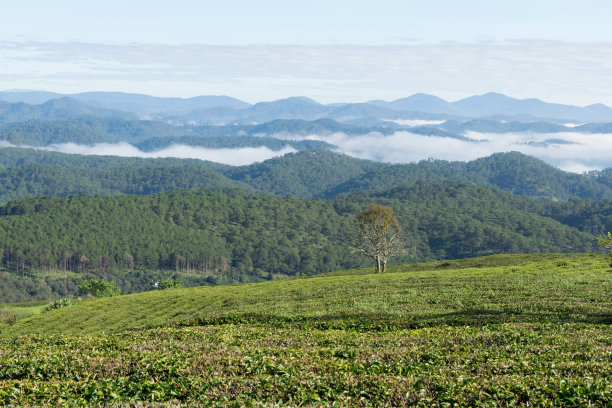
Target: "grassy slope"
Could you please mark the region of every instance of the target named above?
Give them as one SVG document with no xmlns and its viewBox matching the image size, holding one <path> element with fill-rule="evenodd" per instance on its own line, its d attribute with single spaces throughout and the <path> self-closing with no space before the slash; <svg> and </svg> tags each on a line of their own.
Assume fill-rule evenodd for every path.
<svg viewBox="0 0 612 408">
<path fill-rule="evenodd" d="M 343 276 L 324 276 L 307 279 L 212 287 L 205 287 L 149 292 L 84 302 L 77 305 L 22 320 L 0 332 L 4 336 L 27 334 L 63 334 L 90 335 L 172 325 L 212 324 L 225 322 L 274 323 L 306 322 L 317 327 L 383 327 L 406 328 L 429 326 L 440 324 L 478 324 L 508 322 L 571 322 L 612 323 L 612 275 L 606 270 L 604 261 L 596 255 L 509 255 L 486 258 L 437 262 L 393 268 L 394 272 L 382 275 L 349 273 Z"/>
<path fill-rule="evenodd" d="M 5 323 L 14 322 L 21 318 L 39 314 L 47 307 L 48 302 L 44 301 L 35 301 L 33 302 L 13 303 L 8 305 L 4 304 L 0 304 L 0 328 Z"/>
</svg>

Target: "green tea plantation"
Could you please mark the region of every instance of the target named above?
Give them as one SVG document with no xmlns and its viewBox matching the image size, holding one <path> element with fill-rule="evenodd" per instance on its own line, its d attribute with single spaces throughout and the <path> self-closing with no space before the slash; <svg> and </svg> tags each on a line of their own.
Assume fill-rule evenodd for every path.
<svg viewBox="0 0 612 408">
<path fill-rule="evenodd" d="M 365 407 L 369 406 L 476 407 L 611 407 L 612 403 L 612 273 L 602 255 L 545 255 L 508 255 L 392 267 L 387 274 L 374 274 L 372 270 L 341 271 L 312 278 L 221 286 L 163 290 L 102 299 L 80 301 L 66 307 L 7 320 L 0 324 L 0 406 L 164 406 Z"/>
</svg>

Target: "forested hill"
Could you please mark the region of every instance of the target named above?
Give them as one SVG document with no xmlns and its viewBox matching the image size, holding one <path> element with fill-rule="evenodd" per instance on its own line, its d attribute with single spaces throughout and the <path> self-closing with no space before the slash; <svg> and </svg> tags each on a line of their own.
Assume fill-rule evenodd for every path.
<svg viewBox="0 0 612 408">
<path fill-rule="evenodd" d="M 355 216 L 370 203 L 379 202 L 393 207 L 402 226 L 405 249 L 398 262 L 522 252 L 591 252 L 597 249 L 591 233 L 593 224 L 600 230 L 610 229 L 612 200 L 598 202 L 574 200 L 570 203 L 553 203 L 521 197 L 465 182 L 449 181 L 439 182 L 423 181 L 412 186 L 374 194 L 362 192 L 327 200 L 309 200 L 239 192 L 180 192 L 148 196 L 123 195 L 115 197 L 43 197 L 18 200 L 0 208 L 0 267 L 6 269 L 2 274 L 0 296 L 5 302 L 76 294 L 76 287 L 84 278 L 103 278 L 117 280 L 126 292 L 148 290 L 154 278 L 171 275 L 184 278 L 188 285 L 224 282 L 258 280 L 303 273 L 309 275 L 338 269 L 370 265 L 369 261 L 350 253 L 346 237 L 355 227 Z M 581 220 L 574 229 L 563 216 L 571 213 L 573 220 Z"/>
<path fill-rule="evenodd" d="M 366 172 L 376 169 L 385 170 L 388 165 L 371 161 L 356 159 L 346 155 L 321 150 L 294 153 L 246 166 L 232 167 L 226 167 L 219 170 L 225 175 L 230 178 L 247 184 L 259 190 L 280 195 L 290 194 L 302 198 L 324 197 L 327 191 L 342 183 Z"/>
<path fill-rule="evenodd" d="M 34 119 L 13 123 L 0 124 L 0 140 L 18 146 L 46 146 L 52 144 L 70 143 L 81 144 L 112 143 L 129 143 L 144 151 L 151 151 L 177 144 L 215 148 L 257 147 L 265 146 L 275 151 L 290 146 L 298 150 L 331 148 L 332 146 L 322 141 L 306 140 L 288 140 L 271 137 L 257 137 L 263 135 L 287 132 L 294 134 L 306 133 L 311 129 L 316 130 L 322 134 L 330 133 L 337 128 L 349 133 L 362 134 L 376 129 L 362 128 L 340 124 L 331 120 L 314 122 L 298 121 L 276 121 L 261 125 L 179 127 L 156 121 L 94 116 L 80 116 L 69 120 L 44 120 Z"/>
<path fill-rule="evenodd" d="M 381 191 L 413 184 L 420 180 L 464 180 L 480 185 L 498 188 L 512 193 L 545 199 L 565 201 L 572 198 L 595 199 L 612 198 L 612 171 L 591 172 L 589 176 L 564 172 L 532 157 L 517 153 L 500 153 L 470 162 L 451 162 L 439 160 L 422 161 L 418 163 L 396 165 L 363 160 L 324 150 L 297 152 L 251 165 L 235 167 L 196 160 L 124 158 L 120 157 L 84 156 L 15 148 L 2 148 L 0 152 L 0 204 L 16 198 L 37 195 L 65 196 L 83 194 L 95 195 L 134 194 L 152 194 L 184 188 L 194 190 L 240 189 L 306 198 L 331 198 L 340 194 L 358 191 Z"/>
<path fill-rule="evenodd" d="M 562 171 L 536 158 L 516 152 L 509 153 L 499 153 L 469 162 L 450 162 L 442 160 L 432 160 L 411 164 L 402 164 L 379 166 L 350 179 L 323 193 L 324 196 L 334 196 L 341 193 L 353 191 L 379 191 L 413 183 L 419 180 L 465 180 L 480 185 L 498 188 L 519 195 L 564 201 L 573 197 L 597 199 L 612 198 L 612 186 L 608 185 L 611 173 L 594 173 L 592 177 Z"/>
<path fill-rule="evenodd" d="M 145 195 L 181 189 L 215 191 L 233 189 L 255 191 L 249 185 L 230 179 L 217 171 L 226 166 L 194 160 L 125 158 L 108 156 L 88 156 L 72 155 L 39 151 L 28 149 L 5 148 L 0 150 L 0 204 L 22 197 L 45 195 L 49 196 L 96 195 L 136 194 Z"/>
<path fill-rule="evenodd" d="M 280 194 L 292 194 L 298 197 L 324 197 L 329 198 L 345 193 L 357 191 L 381 191 L 412 184 L 420 180 L 462 180 L 485 186 L 498 188 L 515 194 L 547 199 L 566 201 L 571 198 L 594 199 L 612 198 L 612 174 L 608 171 L 592 173 L 592 177 L 562 171 L 536 158 L 516 152 L 499 153 L 469 162 L 452 162 L 441 160 L 430 160 L 407 164 L 390 164 L 357 159 L 327 151 L 304 151 L 269 160 L 259 164 L 235 168 L 227 167 L 221 171 L 230 178 L 244 182 L 259 190 Z"/>
</svg>

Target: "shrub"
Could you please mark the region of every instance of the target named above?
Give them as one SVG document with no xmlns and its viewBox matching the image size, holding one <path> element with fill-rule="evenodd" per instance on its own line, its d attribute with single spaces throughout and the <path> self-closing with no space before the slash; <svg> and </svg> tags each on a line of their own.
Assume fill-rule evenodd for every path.
<svg viewBox="0 0 612 408">
<path fill-rule="evenodd" d="M 86 280 L 78 287 L 81 295 L 85 295 L 90 294 L 95 297 L 110 297 L 122 294 L 121 293 L 121 290 L 114 281 L 95 280 Z"/>
<path fill-rule="evenodd" d="M 60 299 L 56 300 L 50 304 L 45 308 L 45 311 L 49 311 L 66 307 L 72 305 L 73 303 L 72 299 L 68 298 L 62 298 L 64 299 Z"/>
</svg>

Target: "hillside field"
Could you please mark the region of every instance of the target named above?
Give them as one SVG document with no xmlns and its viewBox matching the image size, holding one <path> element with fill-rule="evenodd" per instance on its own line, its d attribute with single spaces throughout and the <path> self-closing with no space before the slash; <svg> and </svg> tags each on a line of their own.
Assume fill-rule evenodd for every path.
<svg viewBox="0 0 612 408">
<path fill-rule="evenodd" d="M 309 278 L 243 284 L 164 290 L 80 302 L 68 307 L 0 324 L 0 405 L 107 405 L 118 404 L 190 406 L 579 406 L 608 407 L 612 402 L 612 272 L 601 255 L 542 254 L 538 255 L 505 255 L 393 267 L 389 273 L 378 275 L 369 270 L 341 271 Z"/>
</svg>

